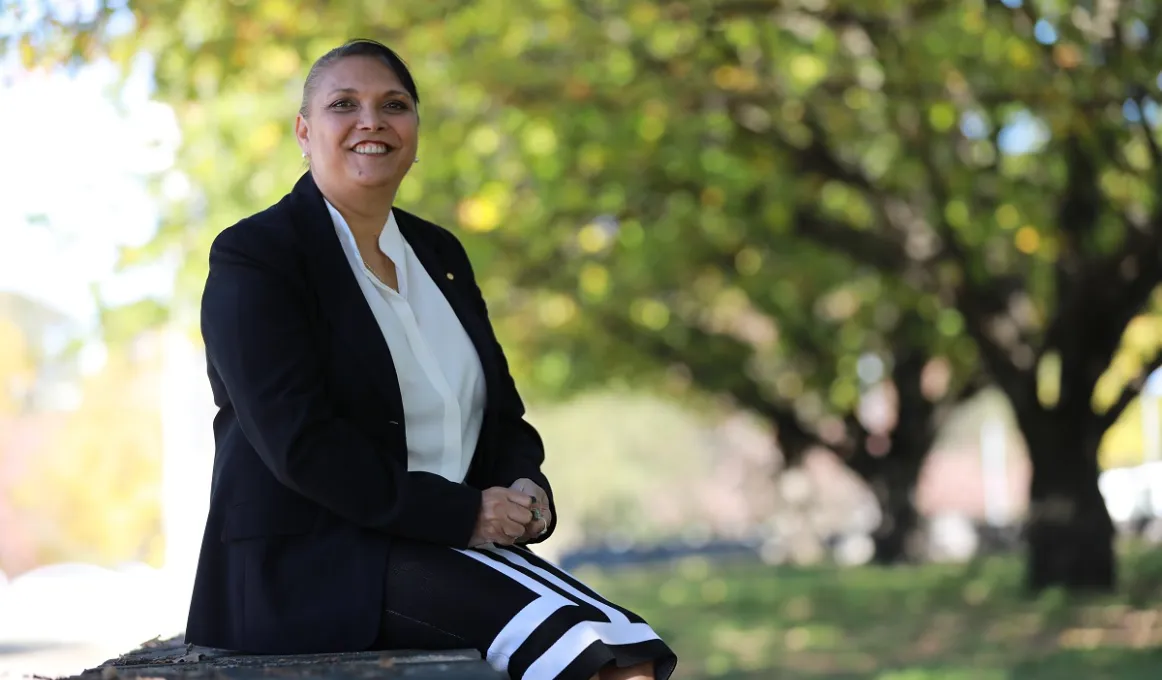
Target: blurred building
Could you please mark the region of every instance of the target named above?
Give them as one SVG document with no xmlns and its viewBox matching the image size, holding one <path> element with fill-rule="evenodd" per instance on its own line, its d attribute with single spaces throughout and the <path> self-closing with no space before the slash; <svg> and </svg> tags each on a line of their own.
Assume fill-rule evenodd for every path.
<svg viewBox="0 0 1162 680">
<path fill-rule="evenodd" d="M 4 392 L 0 401 L 6 408 L 0 408 L 0 570 L 13 573 L 31 565 L 35 559 L 32 528 L 19 521 L 12 503 L 12 489 L 25 472 L 30 458 L 45 446 L 52 433 L 58 431 L 79 398 L 79 362 L 66 351 L 76 329 L 74 322 L 64 314 L 26 296 L 14 292 L 0 291 L 0 326 L 18 335 L 16 343 L 0 347 L 0 352 L 21 352 L 27 355 L 0 357 L 6 364 L 27 363 L 29 370 L 0 377 L 0 387 Z"/>
<path fill-rule="evenodd" d="M 0 323 L 15 327 L 23 337 L 32 363 L 35 367 L 34 380 L 28 384 L 6 386 L 22 405 L 21 412 L 40 412 L 67 411 L 76 407 L 80 397 L 78 385 L 80 376 L 80 363 L 78 353 L 71 351 L 80 331 L 78 324 L 65 314 L 22 294 L 8 291 L 0 291 Z"/>
</svg>

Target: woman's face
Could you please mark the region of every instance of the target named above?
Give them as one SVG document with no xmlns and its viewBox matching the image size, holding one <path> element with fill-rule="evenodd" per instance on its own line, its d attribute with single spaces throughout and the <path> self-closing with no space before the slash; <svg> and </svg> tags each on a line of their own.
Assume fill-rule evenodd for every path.
<svg viewBox="0 0 1162 680">
<path fill-rule="evenodd" d="M 418 115 L 415 103 L 391 68 L 379 60 L 369 57 L 347 57 L 333 64 L 324 71 L 311 98 L 307 117 L 300 115 L 296 121 L 296 134 L 302 150 L 309 156 L 312 173 L 318 182 L 337 187 L 383 188 L 394 192 L 416 159 L 418 130 Z"/>
</svg>

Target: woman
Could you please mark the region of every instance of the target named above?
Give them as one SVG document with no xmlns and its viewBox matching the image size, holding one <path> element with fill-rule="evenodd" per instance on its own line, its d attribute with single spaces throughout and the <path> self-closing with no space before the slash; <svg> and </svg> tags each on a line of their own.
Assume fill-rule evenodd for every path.
<svg viewBox="0 0 1162 680">
<path fill-rule="evenodd" d="M 452 233 L 392 206 L 397 189 L 416 158 L 419 96 L 406 66 L 388 47 L 364 39 L 335 49 L 316 62 L 306 80 L 295 133 L 311 169 L 279 203 L 223 231 L 214 242 L 202 305 L 202 330 L 218 413 L 212 497 L 186 633 L 188 643 L 259 653 L 297 653 L 383 649 L 478 648 L 492 666 L 514 678 L 669 678 L 677 659 L 644 620 L 600 596 L 524 547 L 551 537 L 555 520 L 552 490 L 541 470 L 545 452 L 537 432 L 523 419 L 524 411 L 465 252 Z"/>
</svg>

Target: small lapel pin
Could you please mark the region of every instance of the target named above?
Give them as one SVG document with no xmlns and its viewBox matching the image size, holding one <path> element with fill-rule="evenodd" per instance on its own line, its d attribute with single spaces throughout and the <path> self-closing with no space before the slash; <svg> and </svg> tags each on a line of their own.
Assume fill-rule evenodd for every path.
<svg viewBox="0 0 1162 680">
<path fill-rule="evenodd" d="M 450 272 L 446 273 L 447 280 L 454 280 L 454 275 Z"/>
</svg>

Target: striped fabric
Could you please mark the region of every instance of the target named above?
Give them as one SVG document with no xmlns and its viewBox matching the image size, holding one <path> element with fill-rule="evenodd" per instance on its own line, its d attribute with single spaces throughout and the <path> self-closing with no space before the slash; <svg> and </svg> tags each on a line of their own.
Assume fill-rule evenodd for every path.
<svg viewBox="0 0 1162 680">
<path fill-rule="evenodd" d="M 386 595 L 386 613 L 382 647 L 398 649 L 476 647 L 492 667 L 516 680 L 587 680 L 610 662 L 623 667 L 653 660 L 657 679 L 666 680 L 674 670 L 677 657 L 641 617 L 608 601 L 573 576 L 522 547 L 494 546 L 463 550 L 403 541 L 393 545 Z"/>
</svg>

